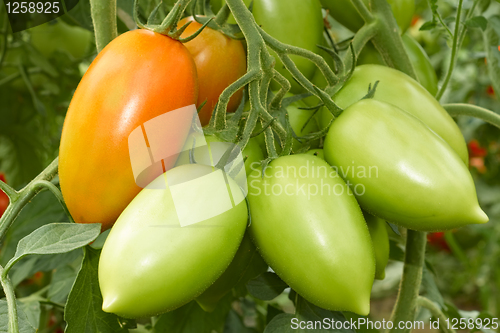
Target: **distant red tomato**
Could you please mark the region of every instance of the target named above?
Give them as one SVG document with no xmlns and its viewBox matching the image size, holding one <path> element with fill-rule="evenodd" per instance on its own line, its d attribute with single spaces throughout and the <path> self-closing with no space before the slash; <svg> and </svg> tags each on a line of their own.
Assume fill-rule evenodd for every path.
<svg viewBox="0 0 500 333">
<path fill-rule="evenodd" d="M 493 87 L 490 85 L 488 86 L 487 87 L 486 92 L 489 96 L 493 97 L 495 94 Z"/>
<path fill-rule="evenodd" d="M 472 158 L 473 157 L 484 157 L 487 155 L 488 151 L 486 148 L 482 147 L 478 141 L 474 139 L 468 143 L 469 152 L 469 156 Z"/>
<path fill-rule="evenodd" d="M 9 204 L 9 199 L 8 197 L 4 192 L 0 190 L 0 217 L 1 217 L 7 208 Z M 5 174 L 0 172 L 0 181 L 6 182 Z"/>
<path fill-rule="evenodd" d="M 443 232 L 436 232 L 432 233 L 428 233 L 427 236 L 427 240 L 429 244 L 430 245 L 435 248 L 449 252 L 451 251 L 445 239 L 445 233 Z"/>
</svg>

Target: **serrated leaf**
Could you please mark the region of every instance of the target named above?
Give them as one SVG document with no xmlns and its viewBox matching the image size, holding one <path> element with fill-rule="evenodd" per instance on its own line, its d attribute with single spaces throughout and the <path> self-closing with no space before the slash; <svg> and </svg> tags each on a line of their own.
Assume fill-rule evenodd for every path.
<svg viewBox="0 0 500 333">
<path fill-rule="evenodd" d="M 477 16 L 467 20 L 465 23 L 468 27 L 475 28 L 481 28 L 481 30 L 485 31 L 487 27 L 488 23 L 487 19 L 485 17 L 481 16 Z"/>
<path fill-rule="evenodd" d="M 19 333 L 32 333 L 36 332 L 36 327 L 32 326 L 26 315 L 20 302 L 16 302 L 17 306 L 18 318 Z M 7 301 L 5 299 L 0 299 L 0 333 L 8 333 L 8 322 L 9 318 Z"/>
<path fill-rule="evenodd" d="M 87 246 L 85 249 L 84 259 L 74 284 L 68 298 L 65 309 L 64 318 L 67 324 L 65 333 L 104 333 L 127 332 L 127 329 L 122 329 L 119 323 L 119 317 L 113 314 L 105 313 L 102 309 L 102 296 L 99 288 L 98 279 L 98 266 L 100 251 L 95 250 Z"/>
<path fill-rule="evenodd" d="M 283 291 L 283 290 L 289 286 L 279 278 L 275 273 L 270 272 L 266 272 L 261 274 L 247 283 L 247 288 L 250 294 L 255 297 L 259 299 L 268 301 L 273 299 L 280 295 Z"/>
<path fill-rule="evenodd" d="M 434 22 L 430 21 L 425 23 L 420 27 L 419 31 L 420 29 L 420 31 L 431 30 L 435 28 L 437 24 Z"/>
<path fill-rule="evenodd" d="M 15 255 L 6 266 L 10 267 L 25 256 L 32 254 L 49 254 L 66 253 L 86 245 L 96 239 L 100 232 L 101 228 L 100 224 L 85 224 L 63 223 L 53 223 L 41 227 L 22 239 L 18 244 Z"/>
<path fill-rule="evenodd" d="M 191 302 L 173 311 L 171 311 L 160 316 L 155 324 L 153 332 L 158 333 L 162 333 L 166 332 L 171 333 L 210 333 L 214 331 L 221 332 L 224 326 L 227 315 L 231 307 L 232 295 L 228 294 L 218 303 L 218 305 L 213 312 L 206 312 L 194 301 Z"/>
</svg>

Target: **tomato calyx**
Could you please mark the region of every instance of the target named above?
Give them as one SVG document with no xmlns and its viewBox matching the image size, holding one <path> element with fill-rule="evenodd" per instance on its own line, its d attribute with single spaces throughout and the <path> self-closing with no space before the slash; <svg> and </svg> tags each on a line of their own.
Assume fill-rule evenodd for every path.
<svg viewBox="0 0 500 333">
<path fill-rule="evenodd" d="M 177 30 L 177 25 L 189 3 L 189 0 L 178 0 L 172 9 L 160 24 L 151 23 L 155 21 L 159 9 L 162 4 L 162 1 L 156 6 L 150 14 L 147 22 L 145 23 L 140 20 L 139 15 L 139 1 L 135 0 L 134 7 L 134 20 L 139 28 L 146 29 L 160 34 L 165 35 L 182 43 L 188 42 L 200 34 L 203 30 L 212 20 L 212 18 L 210 18 L 193 34 L 185 38 L 180 37 L 191 22 L 188 22 Z"/>
</svg>

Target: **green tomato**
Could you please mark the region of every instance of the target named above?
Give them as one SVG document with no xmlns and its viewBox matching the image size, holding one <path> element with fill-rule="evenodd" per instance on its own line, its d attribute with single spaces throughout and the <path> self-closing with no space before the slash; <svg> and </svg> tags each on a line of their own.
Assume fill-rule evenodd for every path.
<svg viewBox="0 0 500 333">
<path fill-rule="evenodd" d="M 227 150 L 231 148 L 232 144 L 224 141 L 215 135 L 204 136 L 207 143 L 207 145 L 195 148 L 194 153 L 195 162 L 199 164 L 215 166 Z M 255 138 L 251 138 L 242 152 L 242 158 L 245 159 L 245 171 L 246 175 L 250 174 L 252 167 L 256 167 L 264 159 L 264 155 L 258 142 Z M 190 164 L 189 151 L 193 144 L 193 138 L 191 137 L 186 140 L 183 152 L 179 156 L 177 160 L 176 165 Z"/>
<path fill-rule="evenodd" d="M 360 206 L 368 212 L 385 220 L 413 230 L 434 231 L 450 229 L 469 224 L 488 222 L 488 218 L 478 205 L 474 183 L 468 169 L 455 152 L 434 132 L 412 115 L 392 105 L 369 98 L 356 103 L 347 108 L 333 123 L 326 137 L 324 145 L 325 158 L 353 188 Z"/>
<path fill-rule="evenodd" d="M 318 53 L 319 49 L 317 45 L 322 43 L 323 39 L 323 20 L 321 6 L 318 0 L 253 0 L 253 12 L 256 22 L 269 34 L 283 43 L 303 48 L 313 52 Z M 302 73 L 309 79 L 313 77 L 316 66 L 310 61 L 302 57 L 292 55 L 291 58 Z M 276 59 L 275 69 L 287 78 L 292 85 L 291 92 L 298 93 L 303 90 L 302 86 L 296 82 L 274 52 L 270 52 Z M 278 84 L 272 81 L 272 90 L 279 90 Z"/>
<path fill-rule="evenodd" d="M 413 38 L 405 33 L 402 38 L 406 51 L 415 70 L 419 83 L 425 88 L 434 96 L 438 90 L 438 81 L 436 73 L 431 63 L 429 58 L 420 44 Z M 380 54 L 370 42 L 363 49 L 357 60 L 357 65 L 370 64 L 386 65 Z"/>
<path fill-rule="evenodd" d="M 358 31 L 365 23 L 350 0 L 321 0 L 323 7 L 329 10 L 329 14 L 336 20 L 347 28 L 354 32 Z M 404 33 L 408 28 L 410 26 L 415 8 L 415 0 L 387 0 L 391 7 L 397 23 L 402 33 Z M 363 0 L 366 6 L 370 5 L 368 0 Z"/>
<path fill-rule="evenodd" d="M 428 126 L 450 145 L 460 157 L 464 163 L 468 164 L 468 153 L 466 144 L 461 132 L 455 122 L 434 97 L 423 87 L 419 83 L 400 71 L 388 67 L 377 65 L 363 65 L 357 67 L 349 81 L 343 87 L 333 98 L 339 107 L 344 109 L 363 98 L 367 94 L 369 85 L 379 81 L 375 94 L 374 99 L 392 104 L 411 114 L 423 122 Z M 322 108 L 320 118 L 320 127 L 323 128 L 329 124 L 332 118 L 331 114 L 326 108 Z"/>
<path fill-rule="evenodd" d="M 310 302 L 325 309 L 350 311 L 365 315 L 369 314 L 370 302 L 370 294 L 375 272 L 375 261 L 368 230 L 359 207 L 352 192 L 334 170 L 323 159 L 305 154 L 298 154 L 280 157 L 269 164 L 264 176 L 259 172 L 252 173 L 248 179 L 250 188 L 248 197 L 252 222 L 250 228 L 251 236 L 264 259 L 283 281 L 299 294 Z"/>
<path fill-rule="evenodd" d="M 389 258 L 390 248 L 389 239 L 386 226 L 386 222 L 383 220 L 374 216 L 364 212 L 364 217 L 368 227 L 373 245 L 374 252 L 376 265 L 375 275 L 375 279 L 383 280 L 385 277 L 385 268 L 387 265 Z"/>
<path fill-rule="evenodd" d="M 58 50 L 66 53 L 76 59 L 84 57 L 88 52 L 93 36 L 91 32 L 85 29 L 75 26 L 71 26 L 60 20 L 53 20 L 49 22 L 29 29 L 31 36 L 31 41 L 33 45 L 40 53 L 46 57 L 52 56 L 54 52 Z"/>
<path fill-rule="evenodd" d="M 264 272 L 267 271 L 267 265 L 258 253 L 249 236 L 246 233 L 237 251 L 232 262 L 223 274 L 202 294 L 196 298 L 197 303 L 207 312 L 212 312 L 215 308 L 218 302 L 239 283 L 244 283 Z"/>
<path fill-rule="evenodd" d="M 244 196 L 237 184 L 229 177 L 225 177 L 221 170 L 213 171 L 211 166 L 189 164 L 173 168 L 157 178 L 137 195 L 118 218 L 104 244 L 99 263 L 99 283 L 103 298 L 103 310 L 128 318 L 134 318 L 150 316 L 175 309 L 191 301 L 214 283 L 229 265 L 239 246 L 246 228 L 248 214 Z"/>
</svg>

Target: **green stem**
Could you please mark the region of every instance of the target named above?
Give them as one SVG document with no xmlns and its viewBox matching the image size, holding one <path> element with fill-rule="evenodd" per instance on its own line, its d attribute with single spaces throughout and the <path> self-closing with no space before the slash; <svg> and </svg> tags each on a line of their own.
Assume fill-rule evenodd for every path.
<svg viewBox="0 0 500 333">
<path fill-rule="evenodd" d="M 362 18 L 365 22 L 365 23 L 369 23 L 373 21 L 374 20 L 374 16 L 372 14 L 368 9 L 365 4 L 362 0 L 351 0 L 352 3 Z"/>
<path fill-rule="evenodd" d="M 445 78 L 441 87 L 436 95 L 436 100 L 440 100 L 444 93 L 451 79 L 452 74 L 455 66 L 457 58 L 457 54 L 460 48 L 461 42 L 460 37 L 459 39 L 460 33 L 460 27 L 461 27 L 460 23 L 463 1 L 464 0 L 459 0 L 459 2 L 456 17 L 455 26 L 455 30 L 453 36 L 453 41 L 451 57 L 450 62 Z M 466 30 L 466 27 L 462 28 Z"/>
<path fill-rule="evenodd" d="M 48 167 L 21 190 L 12 198 L 8 207 L 0 219 L 0 243 L 10 227 L 25 205 L 33 199 L 33 197 L 43 189 L 38 182 L 43 180 L 48 181 L 52 180 L 57 175 L 58 161 L 57 157 Z M 6 188 L 2 185 L 0 185 L 2 189 Z"/>
<path fill-rule="evenodd" d="M 380 53 L 388 65 L 408 75 L 413 78 L 417 79 L 414 69 L 406 52 L 400 35 L 399 30 L 390 6 L 386 0 L 371 0 L 372 12 L 375 17 L 378 29 L 377 28 L 377 33 L 372 40 L 376 48 Z"/>
<path fill-rule="evenodd" d="M 17 305 L 16 305 L 14 289 L 11 282 L 9 278 L 5 273 L 4 268 L 0 265 L 0 282 L 6 297 L 6 299 L 8 306 L 8 313 L 9 317 L 8 326 L 8 333 L 19 333 L 18 319 L 17 310 Z"/>
<path fill-rule="evenodd" d="M 90 0 L 91 10 L 91 14 L 94 27 L 96 41 L 97 51 L 99 52 L 111 41 L 116 38 L 118 34 L 117 30 L 116 13 L 116 0 Z"/>
<path fill-rule="evenodd" d="M 456 103 L 458 104 L 448 104 L 442 105 L 451 116 L 457 116 L 462 115 L 469 116 L 481 119 L 499 128 L 500 128 L 500 115 L 494 112 L 484 108 L 475 105 Z"/>
<path fill-rule="evenodd" d="M 378 27 L 377 22 L 373 20 L 373 22 L 366 24 L 357 32 L 352 41 L 352 46 L 354 50 L 356 57 L 359 56 L 360 52 L 371 39 L 376 35 Z M 351 52 L 347 52 L 345 55 L 343 60 L 345 68 L 349 69 L 352 65 L 352 56 Z"/>
<path fill-rule="evenodd" d="M 391 318 L 393 325 L 391 332 L 400 332 L 409 333 L 411 329 L 400 329 L 398 324 L 401 322 L 413 321 L 415 318 L 417 303 L 422 278 L 423 266 L 425 257 L 426 237 L 426 233 L 412 230 L 407 230 L 407 236 L 405 258 L 403 273 L 398 296 Z"/>
<path fill-rule="evenodd" d="M 441 310 L 437 307 L 435 303 L 425 297 L 419 296 L 417 300 L 417 305 L 427 309 L 431 312 L 432 316 L 440 320 L 441 325 L 440 326 L 442 331 L 446 333 L 455 333 L 455 330 L 451 328 L 448 328 L 448 325 L 446 323 L 447 318 Z"/>
</svg>

